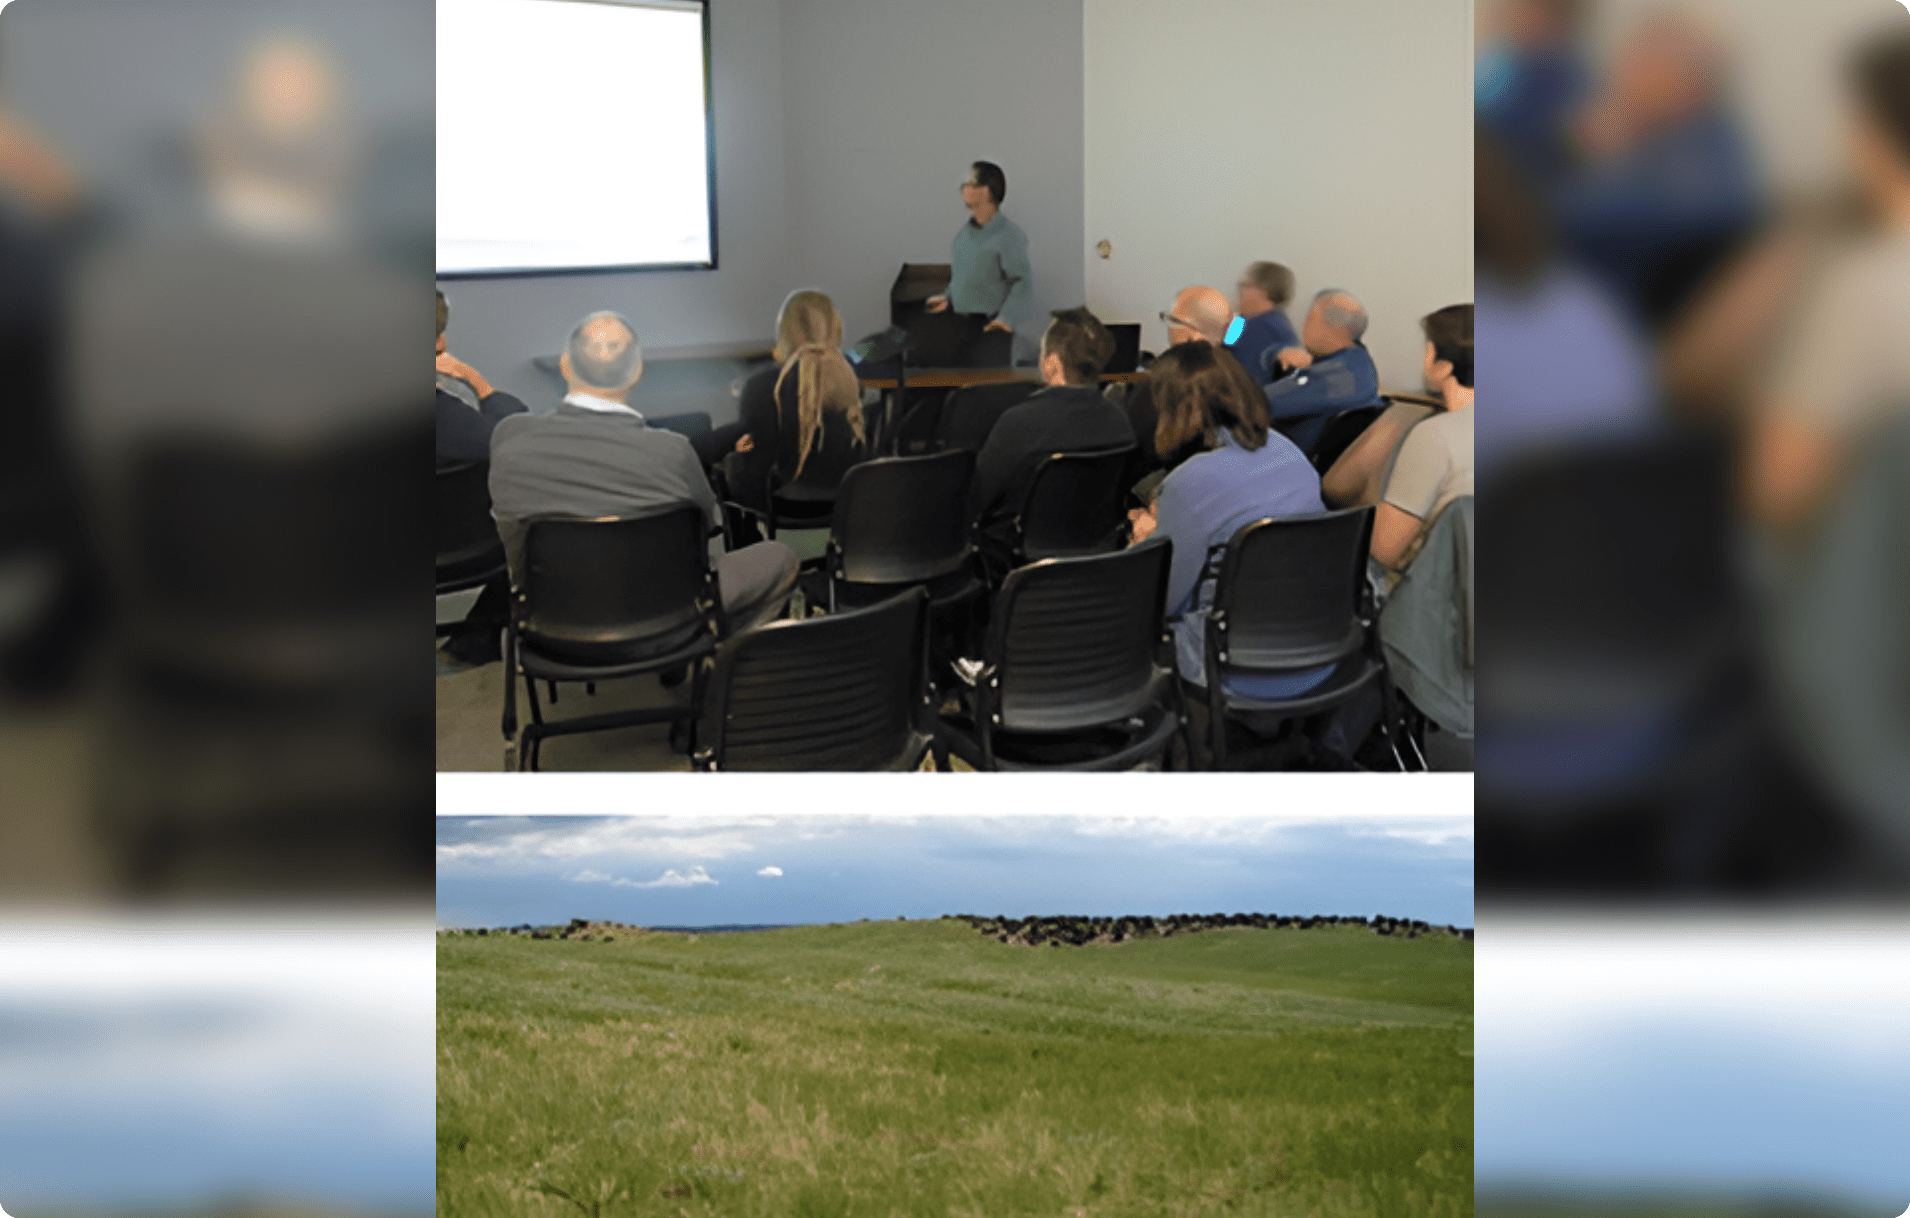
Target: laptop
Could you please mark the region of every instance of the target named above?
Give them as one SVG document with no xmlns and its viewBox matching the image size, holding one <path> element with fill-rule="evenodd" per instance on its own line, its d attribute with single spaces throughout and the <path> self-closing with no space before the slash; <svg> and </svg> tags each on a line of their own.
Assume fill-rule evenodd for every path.
<svg viewBox="0 0 1910 1218">
<path fill-rule="evenodd" d="M 1130 373 L 1138 370 L 1142 326 L 1138 323 L 1114 323 L 1105 325 L 1115 341 L 1115 351 L 1103 373 Z"/>
</svg>

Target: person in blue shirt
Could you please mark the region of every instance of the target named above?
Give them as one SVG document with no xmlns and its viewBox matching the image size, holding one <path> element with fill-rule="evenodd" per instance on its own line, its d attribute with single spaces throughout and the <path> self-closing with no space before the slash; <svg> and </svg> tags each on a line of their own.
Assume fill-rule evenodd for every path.
<svg viewBox="0 0 1910 1218">
<path fill-rule="evenodd" d="M 1482 16 L 1486 24 L 1475 60 L 1475 113 L 1479 126 L 1493 135 L 1535 185 L 1548 190 L 1572 169 L 1573 153 L 1570 135 L 1571 120 L 1593 89 L 1593 77 L 1580 44 L 1587 0 L 1501 0 Z"/>
<path fill-rule="evenodd" d="M 1380 404 L 1377 369 L 1361 341 L 1369 323 L 1366 311 L 1356 298 L 1341 289 L 1327 289 L 1315 295 L 1301 329 L 1302 346 L 1277 351 L 1273 357 L 1289 371 L 1264 387 L 1271 418 L 1303 453 L 1311 450 L 1331 416 L 1345 410 Z"/>
<path fill-rule="evenodd" d="M 1584 162 L 1552 194 L 1558 232 L 1567 249 L 1618 291 L 1649 330 L 1667 322 L 1755 226 L 1762 210 L 1761 190 L 1748 141 L 1724 94 L 1725 52 L 1709 33 L 1679 14 L 1658 13 L 1641 21 L 1617 56 L 1608 90 L 1580 116 L 1575 131 Z"/>
<path fill-rule="evenodd" d="M 1300 346 L 1300 339 L 1283 310 L 1293 296 L 1294 273 L 1282 264 L 1258 260 L 1247 267 L 1237 285 L 1237 314 L 1242 322 L 1237 336 L 1227 348 L 1258 383 L 1265 385 L 1275 379 L 1279 371 L 1275 356 L 1282 350 Z"/>
<path fill-rule="evenodd" d="M 1158 534 L 1172 539 L 1173 553 L 1167 597 L 1168 617 L 1173 627 L 1180 677 L 1204 690 L 1204 631 L 1213 596 L 1219 549 L 1243 526 L 1259 519 L 1297 517 L 1324 512 L 1318 474 L 1292 442 L 1270 428 L 1263 397 L 1235 359 L 1210 341 L 1191 341 L 1173 346 L 1150 365 L 1149 380 L 1159 417 L 1156 447 L 1170 452 L 1191 441 L 1206 448 L 1178 465 L 1162 482 L 1154 505 L 1130 513 L 1132 545 Z M 1332 674 L 1333 664 L 1304 672 L 1229 681 L 1229 692 L 1256 698 L 1290 698 L 1314 689 Z"/>
</svg>

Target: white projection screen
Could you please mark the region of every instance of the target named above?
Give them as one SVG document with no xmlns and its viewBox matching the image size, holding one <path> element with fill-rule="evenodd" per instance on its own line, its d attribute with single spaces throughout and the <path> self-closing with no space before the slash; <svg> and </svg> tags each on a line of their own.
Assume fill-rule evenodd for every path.
<svg viewBox="0 0 1910 1218">
<path fill-rule="evenodd" d="M 613 269 L 715 267 L 716 246 L 706 4 L 698 0 L 436 0 L 436 270 L 444 277 Z"/>
</svg>

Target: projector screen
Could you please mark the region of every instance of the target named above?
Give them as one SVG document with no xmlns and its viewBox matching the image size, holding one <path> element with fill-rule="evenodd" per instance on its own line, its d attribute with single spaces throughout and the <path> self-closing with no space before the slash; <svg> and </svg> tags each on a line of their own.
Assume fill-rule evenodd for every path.
<svg viewBox="0 0 1910 1218">
<path fill-rule="evenodd" d="M 598 269 L 711 268 L 716 262 L 706 5 L 699 0 L 436 0 L 436 266 L 439 276 L 514 274 Z"/>
</svg>

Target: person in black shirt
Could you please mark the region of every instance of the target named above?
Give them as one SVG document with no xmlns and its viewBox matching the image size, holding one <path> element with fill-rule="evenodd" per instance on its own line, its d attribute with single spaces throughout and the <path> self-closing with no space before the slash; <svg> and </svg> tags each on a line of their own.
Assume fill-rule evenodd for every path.
<svg viewBox="0 0 1910 1218">
<path fill-rule="evenodd" d="M 1004 575 L 1011 561 L 1012 522 L 1035 466 L 1047 455 L 1059 452 L 1092 452 L 1131 445 L 1134 439 L 1126 416 L 1098 391 L 1099 373 L 1114 353 L 1114 340 L 1100 320 L 1084 306 L 1054 311 L 1041 345 L 1041 369 L 1045 387 L 1001 416 L 977 456 L 972 493 L 980 553 L 991 577 Z"/>
<path fill-rule="evenodd" d="M 436 293 L 436 463 L 439 467 L 489 459 L 492 432 L 500 419 L 527 410 L 523 402 L 509 394 L 495 390 L 477 371 L 448 352 L 445 333 L 448 322 L 448 305 L 442 291 Z"/>
</svg>

